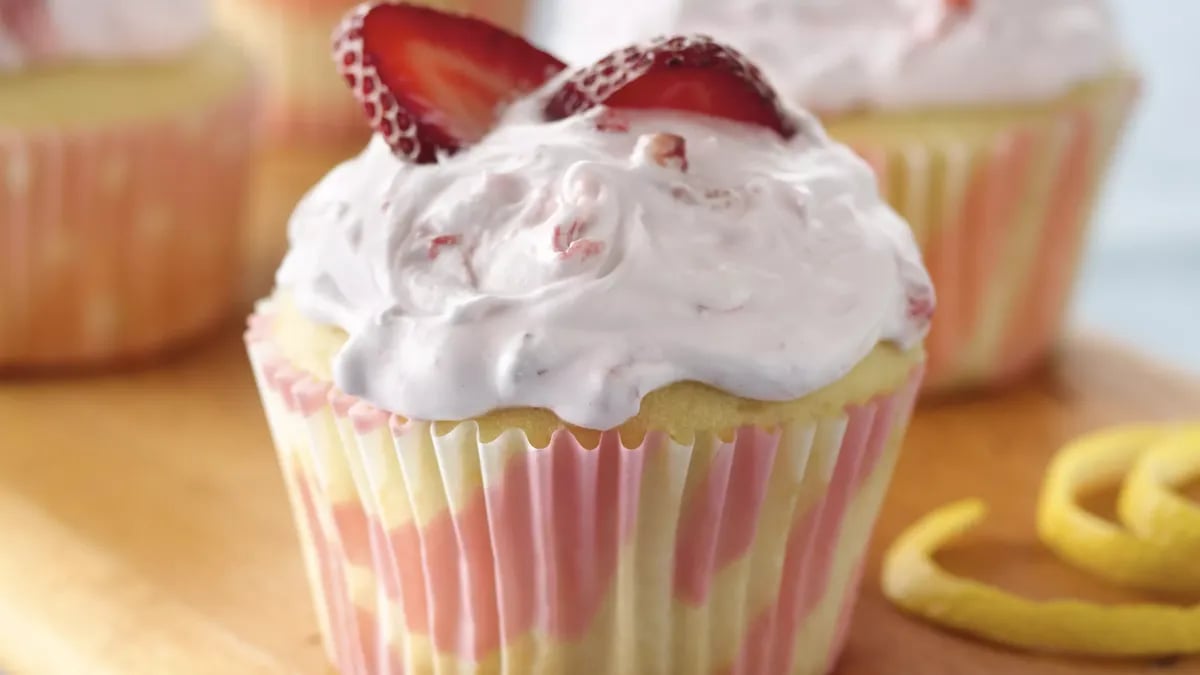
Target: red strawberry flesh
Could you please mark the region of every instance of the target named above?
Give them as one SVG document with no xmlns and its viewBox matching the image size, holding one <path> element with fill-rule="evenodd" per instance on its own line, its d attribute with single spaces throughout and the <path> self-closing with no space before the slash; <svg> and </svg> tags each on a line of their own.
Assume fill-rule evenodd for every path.
<svg viewBox="0 0 1200 675">
<path fill-rule="evenodd" d="M 760 71 L 738 52 L 707 37 L 689 37 L 661 38 L 647 45 L 631 47 L 611 54 L 593 66 L 580 70 L 555 93 L 546 105 L 545 114 L 548 119 L 561 119 L 600 105 L 625 109 L 667 109 L 707 115 L 771 128 L 786 139 L 796 134 L 796 122 L 781 104 L 777 95 L 765 81 Z"/>
<path fill-rule="evenodd" d="M 483 21 L 407 3 L 364 4 L 349 15 L 334 36 L 335 61 L 371 123 L 398 155 L 420 163 L 431 163 L 478 141 L 492 128 L 505 104 L 535 89 L 564 68 L 564 64 L 519 37 Z"/>
</svg>

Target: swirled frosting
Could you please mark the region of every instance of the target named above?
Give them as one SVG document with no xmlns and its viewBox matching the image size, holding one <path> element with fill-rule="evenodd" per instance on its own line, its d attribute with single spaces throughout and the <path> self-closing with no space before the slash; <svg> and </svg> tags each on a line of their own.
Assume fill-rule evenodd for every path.
<svg viewBox="0 0 1200 675">
<path fill-rule="evenodd" d="M 290 224 L 291 248 L 276 280 L 302 313 L 317 322 L 339 326 L 349 335 L 333 366 L 335 383 L 346 392 L 413 419 L 458 420 L 509 407 L 546 407 L 571 424 L 600 429 L 615 427 L 638 412 L 643 395 L 671 383 L 695 380 L 746 398 L 789 401 L 836 381 L 884 340 L 912 347 L 926 332 L 933 293 L 908 226 L 880 199 L 870 169 L 845 148 L 827 139 L 815 120 L 802 118 L 803 132 L 786 141 L 769 129 L 678 113 L 596 111 L 555 122 L 540 121 L 538 95 L 513 107 L 502 124 L 476 146 L 434 165 L 406 165 L 377 137 L 361 155 L 335 169 L 302 201 Z"/>
<path fill-rule="evenodd" d="M 210 12 L 207 0 L 0 0 L 0 71 L 21 69 L 40 63 L 79 60 L 140 60 L 173 55 L 186 50 L 201 41 L 211 30 Z"/>
<path fill-rule="evenodd" d="M 1122 53 L 1112 18 L 1103 0 L 771 0 L 676 0 L 666 3 L 643 3 L 630 8 L 637 15 L 616 15 L 602 3 L 571 1 L 559 11 L 559 24 L 550 36 L 551 46 L 572 59 L 591 63 L 613 44 L 661 33 L 709 33 L 741 50 L 765 70 L 785 98 L 820 112 L 838 112 L 860 108 L 905 109 L 929 106 L 1011 103 L 1042 100 L 1063 94 L 1078 84 L 1102 77 L 1121 64 Z"/>
</svg>

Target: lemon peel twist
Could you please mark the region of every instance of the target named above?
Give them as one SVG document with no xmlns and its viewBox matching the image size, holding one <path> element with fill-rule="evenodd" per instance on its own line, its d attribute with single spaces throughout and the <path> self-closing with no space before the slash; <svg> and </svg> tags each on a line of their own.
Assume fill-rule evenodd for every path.
<svg viewBox="0 0 1200 675">
<path fill-rule="evenodd" d="M 1200 478 L 1200 427 L 1191 427 L 1162 439 L 1147 450 L 1126 479 L 1118 501 L 1118 513 L 1123 524 L 1139 537 L 1176 551 L 1176 556 L 1192 561 L 1192 567 L 1200 567 L 1200 507 L 1172 490 Z M 1200 585 L 1195 590 L 1200 594 Z"/>
<path fill-rule="evenodd" d="M 1068 563 L 1115 584 L 1138 589 L 1188 596 L 1200 594 L 1200 569 L 1195 522 L 1200 514 L 1166 486 L 1200 471 L 1200 460 L 1189 453 L 1200 454 L 1200 446 L 1179 442 L 1177 434 L 1167 427 L 1133 426 L 1087 435 L 1067 445 L 1054 459 L 1045 479 L 1038 510 L 1038 530 L 1041 541 Z M 1117 483 L 1130 474 L 1120 501 L 1120 512 L 1129 529 L 1090 513 L 1079 505 L 1079 496 L 1090 490 Z"/>
<path fill-rule="evenodd" d="M 966 534 L 986 516 L 986 507 L 981 500 L 967 500 L 944 506 L 920 520 L 898 538 L 886 556 L 882 586 L 886 596 L 906 611 L 939 624 L 979 638 L 1022 649 L 1072 655 L 1124 657 L 1149 657 L 1200 653 L 1200 606 L 1188 608 L 1145 604 L 1104 606 L 1069 600 L 1039 602 L 1025 599 L 997 588 L 948 573 L 933 562 L 932 555 L 941 548 Z"/>
</svg>

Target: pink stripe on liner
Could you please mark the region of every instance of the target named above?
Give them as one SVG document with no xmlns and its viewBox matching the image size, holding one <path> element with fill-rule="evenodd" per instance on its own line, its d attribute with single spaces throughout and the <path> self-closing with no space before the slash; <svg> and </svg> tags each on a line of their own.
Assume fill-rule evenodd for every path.
<svg viewBox="0 0 1200 675">
<path fill-rule="evenodd" d="M 370 433 L 386 426 L 389 418 L 390 414 L 360 400 L 349 408 L 348 415 L 356 432 L 360 434 Z"/>
<path fill-rule="evenodd" d="M 543 526 L 531 528 L 530 549 L 512 551 L 514 564 L 519 564 L 531 553 L 542 552 L 542 561 L 533 561 L 548 574 L 540 579 L 541 592 L 528 595 L 550 612 L 539 617 L 537 626 L 552 636 L 567 640 L 579 637 L 586 631 L 611 587 L 620 548 L 630 535 L 640 490 L 645 447 L 641 453 L 625 450 L 616 432 L 605 432 L 597 450 L 586 450 L 568 431 L 559 431 L 554 435 L 549 452 L 521 456 L 529 459 L 531 471 L 522 472 L 538 482 L 532 493 L 551 497 L 533 501 L 533 522 Z M 511 493 L 500 498 L 523 506 L 526 502 L 524 494 Z M 506 598 L 522 591 L 510 581 L 501 585 Z M 504 528 L 496 528 L 494 522 L 492 531 L 505 532 Z"/>
<path fill-rule="evenodd" d="M 381 584 L 385 597 L 391 600 L 402 600 L 401 572 L 392 548 L 392 541 L 382 522 L 378 518 L 367 515 L 373 563 L 377 582 Z"/>
<path fill-rule="evenodd" d="M 344 393 L 334 388 L 329 391 L 328 396 L 328 402 L 334 415 L 339 418 L 348 418 L 351 410 L 358 402 L 357 398 Z"/>
<path fill-rule="evenodd" d="M 846 586 L 844 599 L 838 617 L 833 640 L 830 646 L 830 654 L 835 657 L 843 653 L 848 643 L 850 632 L 857 603 L 860 593 L 866 565 L 866 559 L 864 558 L 859 561 Z M 832 664 L 836 658 L 831 658 L 827 661 Z"/>
<path fill-rule="evenodd" d="M 872 404 L 850 408 L 850 417 L 832 479 L 823 498 L 804 514 L 798 514 L 786 544 L 786 554 L 777 602 L 752 619 L 733 667 L 725 672 L 731 675 L 770 675 L 790 672 L 794 657 L 793 651 L 800 627 L 816 606 L 826 589 L 845 514 L 865 475 L 869 475 L 882 453 L 888 439 L 895 419 L 886 414 L 894 410 L 895 396 L 878 397 Z"/>
<path fill-rule="evenodd" d="M 259 362 L 259 369 L 267 386 L 270 391 L 278 391 L 277 377 L 280 371 L 291 366 L 286 360 L 274 354 L 270 354 L 262 358 Z"/>
<path fill-rule="evenodd" d="M 938 225 L 923 248 L 926 264 L 937 288 L 939 305 L 926 342 L 929 377 L 925 385 L 933 387 L 953 380 L 961 366 L 961 359 L 979 333 L 979 322 L 1000 269 L 1004 245 L 1014 227 L 1016 215 L 1022 204 L 1020 197 L 1028 190 L 1027 177 L 1036 143 L 1043 140 L 1042 134 L 1027 130 L 1016 130 L 998 138 L 987 162 L 975 167 L 966 189 L 962 209 L 948 222 Z"/>
<path fill-rule="evenodd" d="M 362 671 L 363 675 L 404 675 L 404 667 L 398 654 L 390 646 L 385 624 L 379 621 L 376 615 L 361 608 L 356 608 L 356 622 L 360 630 L 361 643 L 360 648 L 366 659 L 365 669 Z"/>
<path fill-rule="evenodd" d="M 371 568 L 374 564 L 373 549 L 371 541 L 372 533 L 371 521 L 359 501 L 337 502 L 331 505 L 332 520 L 338 534 L 346 561 L 353 566 Z"/>
<path fill-rule="evenodd" d="M 1000 357 L 999 370 L 1005 374 L 1024 371 L 1044 357 L 1058 334 L 1068 296 L 1075 278 L 1075 259 L 1080 250 L 1086 221 L 1088 190 L 1093 181 L 1092 173 L 1099 168 L 1094 156 L 1097 141 L 1095 120 L 1089 111 L 1080 111 L 1070 119 L 1070 139 L 1061 166 L 1058 170 L 1046 221 L 1041 229 L 1042 237 L 1030 278 L 1025 281 L 1024 291 L 1010 324 Z"/>
<path fill-rule="evenodd" d="M 325 409 L 328 404 L 328 395 L 332 388 L 330 383 L 321 381 L 310 375 L 306 374 L 293 386 L 293 392 L 299 413 L 306 417 L 310 417 Z"/>
<path fill-rule="evenodd" d="M 715 577 L 720 571 L 746 554 L 754 539 L 761 508 L 780 437 L 779 433 L 748 427 L 738 431 L 733 443 L 725 444 L 715 451 L 699 490 L 690 503 L 683 506 L 676 538 L 674 581 L 676 598 L 691 604 L 700 605 L 706 600 Z"/>
<path fill-rule="evenodd" d="M 299 408 L 294 391 L 296 384 L 304 379 L 308 375 L 289 364 L 286 364 L 274 372 L 274 383 L 287 409 L 292 412 L 297 412 Z"/>
<path fill-rule="evenodd" d="M 321 589 L 330 616 L 328 622 L 333 633 L 334 659 L 342 675 L 354 675 L 367 673 L 361 648 L 362 642 L 343 567 L 343 556 L 323 529 L 314 490 L 303 471 L 296 471 L 295 483 L 304 513 L 304 519 L 318 559 Z"/>
<path fill-rule="evenodd" d="M 874 421 L 857 478 L 851 489 L 851 494 L 858 494 L 866 480 L 871 476 L 886 449 L 890 436 L 894 429 L 894 423 L 898 397 L 894 395 L 875 399 Z"/>
<path fill-rule="evenodd" d="M 896 430 L 896 424 L 905 424 L 910 418 L 917 401 L 919 389 L 923 379 L 925 366 L 922 365 L 915 371 L 906 386 L 895 396 L 880 400 L 880 408 L 887 407 L 890 411 L 882 414 L 881 420 L 892 419 L 892 424 L 876 424 L 873 434 L 878 434 L 883 438 L 873 438 L 872 446 L 878 442 L 881 452 L 886 451 L 889 438 Z M 849 579 L 834 635 L 826 663 L 832 667 L 847 645 L 857 603 L 860 594 L 866 566 L 866 559 L 864 554 L 859 560 L 856 568 Z M 881 457 L 877 454 L 874 461 L 868 462 L 859 476 L 857 493 L 861 494 L 862 488 L 878 468 Z"/>
<path fill-rule="evenodd" d="M 413 524 L 392 530 L 390 536 L 407 628 L 417 634 L 430 634 L 436 648 L 470 659 L 478 659 L 538 628 L 554 638 L 568 640 L 581 636 L 590 626 L 613 582 L 619 550 L 630 534 L 640 488 L 643 452 L 624 449 L 616 432 L 603 433 L 599 447 L 591 451 L 581 446 L 568 431 L 559 431 L 547 449 L 514 455 L 505 467 L 500 483 L 481 490 L 458 513 L 444 512 L 419 529 Z M 644 452 L 658 452 L 659 445 L 649 445 Z"/>
<path fill-rule="evenodd" d="M 387 536 L 378 520 L 368 516 L 360 501 L 334 503 L 331 508 L 333 521 L 340 540 L 345 560 L 349 565 L 371 570 L 377 582 L 383 586 L 385 597 L 393 598 L 398 596 L 396 575 Z M 387 632 L 391 623 L 379 620 L 377 612 L 358 606 L 356 610 L 358 634 L 361 641 L 362 652 L 367 658 L 367 673 L 374 675 L 386 675 L 390 673 L 401 673 L 403 669 L 398 660 L 398 655 L 391 650 L 388 644 L 390 637 Z"/>
<path fill-rule="evenodd" d="M 273 315 L 261 314 L 251 314 L 247 322 L 247 329 L 244 334 L 246 341 L 255 343 L 261 342 L 269 338 L 273 333 L 275 317 Z"/>
</svg>

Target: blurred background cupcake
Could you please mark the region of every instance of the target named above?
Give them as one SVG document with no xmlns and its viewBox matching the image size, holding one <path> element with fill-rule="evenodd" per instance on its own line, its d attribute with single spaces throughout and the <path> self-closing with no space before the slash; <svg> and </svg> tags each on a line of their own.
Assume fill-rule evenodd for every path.
<svg viewBox="0 0 1200 675">
<path fill-rule="evenodd" d="M 940 390 L 1000 383 L 1030 370 L 1048 356 L 1063 325 L 1088 224 L 1113 152 L 1138 94 L 1138 79 L 1122 52 L 1108 7 L 1100 0 L 683 0 L 641 3 L 626 13 L 571 0 L 549 7 L 547 42 L 580 62 L 599 56 L 614 32 L 631 38 L 678 31 L 710 33 L 747 52 L 777 82 L 784 97 L 818 112 L 833 136 L 851 145 L 873 166 L 890 201 L 911 222 L 940 296 L 939 315 L 929 338 L 928 388 Z"/>
<path fill-rule="evenodd" d="M 549 54 L 481 22 L 405 5 L 381 5 L 354 13 L 337 42 L 338 60 L 377 133 L 361 155 L 335 168 L 302 200 L 290 223 L 290 247 L 273 291 L 249 321 L 248 349 L 292 502 L 327 654 L 340 673 L 714 673 L 826 675 L 846 642 L 869 537 L 890 480 L 923 372 L 922 342 L 934 307 L 933 290 L 908 227 L 880 197 L 871 171 L 809 116 L 786 108 L 740 54 L 710 40 L 673 40 L 621 51 L 598 64 L 554 78 L 565 66 Z"/>
<path fill-rule="evenodd" d="M 362 0 L 215 0 L 221 22 L 246 45 L 259 64 L 266 78 L 266 99 L 263 117 L 264 133 L 269 143 L 287 146 L 333 146 L 347 150 L 346 157 L 359 149 L 369 136 L 362 124 L 362 109 L 347 92 L 329 57 L 329 45 L 332 32 L 346 12 Z M 527 0 L 428 0 L 423 4 L 473 14 L 520 33 L 524 25 Z"/>
<path fill-rule="evenodd" d="M 359 151 L 369 136 L 362 123 L 363 109 L 348 93 L 329 56 L 330 35 L 347 11 L 363 0 L 214 0 L 222 26 L 241 40 L 256 61 L 264 79 L 265 97 L 260 132 L 264 142 L 255 178 L 254 228 L 246 245 L 250 255 L 248 291 L 257 295 L 270 287 L 271 277 L 286 247 L 285 232 L 287 218 L 299 197 L 331 167 Z M 524 28 L 529 0 L 428 0 L 420 4 L 472 14 L 519 32 Z"/>
<path fill-rule="evenodd" d="M 0 370 L 96 365 L 142 359 L 210 329 L 228 316 L 237 296 L 240 269 L 238 253 L 254 112 L 251 70 L 236 48 L 214 34 L 206 0 L 0 0 Z"/>
</svg>

